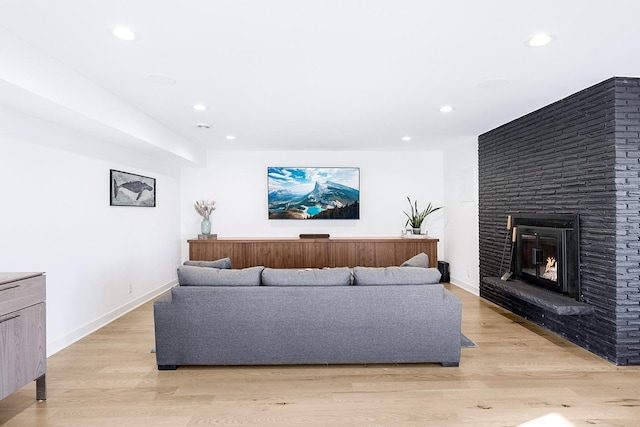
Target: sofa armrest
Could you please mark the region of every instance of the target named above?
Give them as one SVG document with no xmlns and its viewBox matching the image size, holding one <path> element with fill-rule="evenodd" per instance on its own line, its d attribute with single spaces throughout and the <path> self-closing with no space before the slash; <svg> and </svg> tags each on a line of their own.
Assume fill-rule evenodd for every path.
<svg viewBox="0 0 640 427">
<path fill-rule="evenodd" d="M 175 369 L 179 345 L 178 341 L 175 337 L 175 304 L 173 304 L 173 291 L 166 293 L 160 297 L 153 303 L 155 338 L 155 349 L 156 359 L 159 369 Z"/>
<path fill-rule="evenodd" d="M 154 305 L 155 307 L 156 303 L 160 303 L 160 304 L 169 302 L 169 304 L 172 300 L 172 292 L 167 292 L 163 294 L 154 301 Z"/>
</svg>

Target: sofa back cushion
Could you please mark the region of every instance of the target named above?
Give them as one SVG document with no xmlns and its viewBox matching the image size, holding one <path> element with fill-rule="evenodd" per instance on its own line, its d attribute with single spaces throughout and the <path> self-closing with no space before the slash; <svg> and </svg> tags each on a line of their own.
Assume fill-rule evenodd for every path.
<svg viewBox="0 0 640 427">
<path fill-rule="evenodd" d="M 262 285 L 267 286 L 347 286 L 351 284 L 351 270 L 347 267 L 341 267 L 339 268 L 307 269 L 281 269 L 265 268 L 262 273 Z"/>
<path fill-rule="evenodd" d="M 414 256 L 401 264 L 402 267 L 416 267 L 429 268 L 429 258 L 427 254 L 423 252 Z"/>
<path fill-rule="evenodd" d="M 183 265 L 203 267 L 217 268 L 222 269 L 231 269 L 232 267 L 230 258 L 223 258 L 218 260 L 210 261 L 196 261 L 188 260 L 183 263 Z"/>
<path fill-rule="evenodd" d="M 178 268 L 178 281 L 180 285 L 189 286 L 260 286 L 261 274 L 265 267 L 259 266 L 242 269 L 224 269 L 203 267 L 183 265 Z"/>
<path fill-rule="evenodd" d="M 409 267 L 399 267 L 393 266 L 391 267 L 354 267 L 353 272 L 353 284 L 363 286 L 390 285 L 418 285 L 435 284 L 439 283 L 440 278 L 440 274 L 439 270 L 435 268 Z"/>
</svg>

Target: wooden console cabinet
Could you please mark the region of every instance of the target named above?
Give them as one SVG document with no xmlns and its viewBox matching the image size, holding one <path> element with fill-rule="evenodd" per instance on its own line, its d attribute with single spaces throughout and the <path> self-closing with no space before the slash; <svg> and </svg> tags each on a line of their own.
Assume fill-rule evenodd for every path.
<svg viewBox="0 0 640 427">
<path fill-rule="evenodd" d="M 46 281 L 44 273 L 0 273 L 0 400 L 32 381 L 36 380 L 36 399 L 41 400 L 46 400 L 46 319 L 45 315 Z"/>
<path fill-rule="evenodd" d="M 438 239 L 396 238 L 341 238 L 319 239 L 284 238 L 279 239 L 269 238 L 219 238 L 203 240 L 189 240 L 189 260 L 213 260 L 229 257 L 234 268 L 244 268 L 254 266 L 263 266 L 273 268 L 297 268 L 352 267 L 359 266 L 380 267 L 398 265 L 415 255 L 424 252 L 429 256 L 429 267 L 437 267 L 438 258 L 437 251 Z"/>
</svg>

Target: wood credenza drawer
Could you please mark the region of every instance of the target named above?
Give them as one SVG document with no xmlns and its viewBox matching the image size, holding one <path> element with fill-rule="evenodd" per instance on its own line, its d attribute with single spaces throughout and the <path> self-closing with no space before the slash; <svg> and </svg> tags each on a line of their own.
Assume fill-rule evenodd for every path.
<svg viewBox="0 0 640 427">
<path fill-rule="evenodd" d="M 46 276 L 42 273 L 0 273 L 0 400 L 32 381 L 36 381 L 36 399 L 41 400 L 46 400 Z"/>
<path fill-rule="evenodd" d="M 0 400 L 26 384 L 46 374 L 46 334 L 45 303 L 39 303 L 5 315 L 0 315 L 0 334 L 3 340 L 0 350 L 0 359 L 2 363 L 0 367 Z M 44 395 L 37 398 L 44 399 Z"/>
<path fill-rule="evenodd" d="M 29 278 L 22 280 L 0 284 L 0 316 L 6 314 L 46 301 L 46 293 L 45 276 L 41 275 L 40 276 Z"/>
</svg>

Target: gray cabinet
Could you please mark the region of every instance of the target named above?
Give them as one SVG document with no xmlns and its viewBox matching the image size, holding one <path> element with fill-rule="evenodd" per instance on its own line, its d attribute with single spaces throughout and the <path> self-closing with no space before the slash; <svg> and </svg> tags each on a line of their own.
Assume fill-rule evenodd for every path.
<svg viewBox="0 0 640 427">
<path fill-rule="evenodd" d="M 41 400 L 46 400 L 46 276 L 42 273 L 0 273 L 0 400 L 32 381 L 36 381 L 36 399 Z"/>
</svg>

